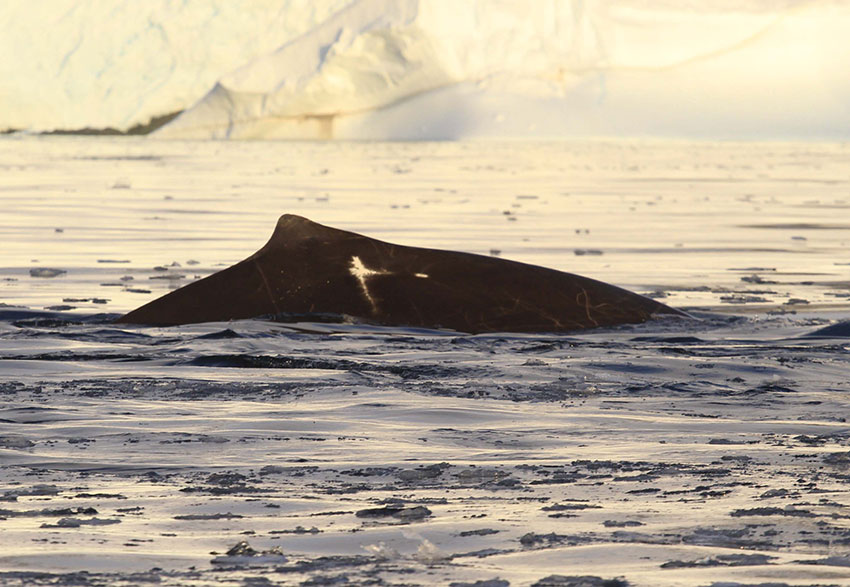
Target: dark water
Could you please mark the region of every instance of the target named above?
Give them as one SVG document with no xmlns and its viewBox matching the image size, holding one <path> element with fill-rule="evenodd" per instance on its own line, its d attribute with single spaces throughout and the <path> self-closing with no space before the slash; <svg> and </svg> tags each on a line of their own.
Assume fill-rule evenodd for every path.
<svg viewBox="0 0 850 587">
<path fill-rule="evenodd" d="M 635 585 L 850 585 L 848 342 L 848 172 L 847 145 L 645 142 L 503 143 L 236 143 L 42 138 L 1 140 L 0 313 L 0 583 L 12 585 L 435 585 L 597 585 L 614 578 Z M 489 254 L 583 274 L 654 296 L 697 317 L 564 335 L 469 334 L 322 322 L 286 324 L 257 320 L 167 328 L 119 327 L 109 319 L 183 284 L 244 258 L 264 244 L 278 215 L 286 212 L 393 242 Z"/>
<path fill-rule="evenodd" d="M 483 335 L 337 324 L 248 321 L 167 328 L 119 327 L 109 322 L 115 315 L 85 315 L 6 308 L 0 310 L 0 451 L 5 488 L 0 496 L 5 584 L 243 584 L 264 580 L 285 584 L 382 583 L 429 584 L 461 578 L 530 584 L 556 574 L 622 577 L 637 584 L 710 584 L 698 570 L 747 568 L 753 578 L 779 572 L 844 581 L 850 530 L 844 522 L 848 492 L 848 322 L 798 315 L 739 317 L 713 314 L 568 335 Z M 615 565 L 591 562 L 622 558 L 623 548 L 641 556 Z M 241 555 L 224 553 L 243 539 L 251 548 Z"/>
</svg>

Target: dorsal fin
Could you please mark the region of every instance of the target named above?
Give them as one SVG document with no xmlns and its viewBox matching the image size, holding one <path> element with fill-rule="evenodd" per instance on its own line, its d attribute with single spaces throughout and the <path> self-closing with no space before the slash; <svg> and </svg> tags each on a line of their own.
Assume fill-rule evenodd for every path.
<svg viewBox="0 0 850 587">
<path fill-rule="evenodd" d="M 467 253 L 400 246 L 322 225 L 299 216 L 287 214 L 281 216 L 269 241 L 258 252 L 240 263 L 168 294 L 121 317 L 119 322 L 163 325 L 238 319 L 279 314 L 343 314 L 380 324 L 452 329 L 469 332 L 515 331 L 519 332 L 568 331 L 600 326 L 642 322 L 657 314 L 684 314 L 655 301 L 599 281 L 533 265 Z"/>
</svg>

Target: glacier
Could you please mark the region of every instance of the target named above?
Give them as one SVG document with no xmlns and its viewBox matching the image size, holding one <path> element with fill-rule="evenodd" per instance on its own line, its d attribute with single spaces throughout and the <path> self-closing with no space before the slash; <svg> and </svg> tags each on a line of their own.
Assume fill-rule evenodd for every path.
<svg viewBox="0 0 850 587">
<path fill-rule="evenodd" d="M 138 2 L 131 0 L 3 0 L 0 13 L 0 129 L 18 129 L 37 132 L 61 129 L 110 128 L 121 130 L 147 123 L 153 118 L 180 111 L 202 98 L 220 77 L 312 29 L 347 4 L 349 0 L 153 0 Z"/>
<path fill-rule="evenodd" d="M 850 3 L 834 0 L 593 0 L 463 0 L 245 1 L 116 3 L 109 11 L 97 2 L 46 1 L 57 6 L 50 26 L 64 30 L 46 40 L 28 39 L 44 58 L 29 57 L 17 65 L 7 60 L 0 93 L 0 127 L 39 130 L 58 128 L 111 127 L 122 130 L 172 112 L 181 114 L 154 132 L 155 137 L 176 139 L 295 139 L 436 140 L 496 137 L 643 136 L 726 138 L 850 139 L 850 44 L 845 33 L 850 25 Z M 0 30 L 20 28 L 20 20 L 6 8 Z M 12 12 L 28 13 L 22 0 L 12 0 Z M 20 54 L 22 39 L 4 41 Z"/>
</svg>

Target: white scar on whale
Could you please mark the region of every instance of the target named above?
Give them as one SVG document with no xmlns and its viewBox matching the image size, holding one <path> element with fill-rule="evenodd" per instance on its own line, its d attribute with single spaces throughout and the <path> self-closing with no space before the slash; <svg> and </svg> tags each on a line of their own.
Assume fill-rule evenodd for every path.
<svg viewBox="0 0 850 587">
<path fill-rule="evenodd" d="M 377 275 L 389 275 L 389 272 L 381 270 L 373 270 L 366 267 L 358 256 L 353 256 L 349 268 L 351 275 L 357 279 L 366 298 L 372 307 L 373 313 L 378 311 L 377 305 L 368 288 L 367 282 L 367 278 Z"/>
<path fill-rule="evenodd" d="M 352 256 L 349 267 L 349 271 L 351 275 L 357 279 L 362 290 L 365 296 L 372 308 L 373 312 L 378 312 L 377 304 L 370 292 L 367 283 L 367 279 L 376 275 L 392 275 L 391 272 L 383 270 L 374 270 L 366 267 L 358 256 Z M 429 276 L 423 273 L 417 273 L 413 276 L 420 278 L 428 278 Z"/>
</svg>

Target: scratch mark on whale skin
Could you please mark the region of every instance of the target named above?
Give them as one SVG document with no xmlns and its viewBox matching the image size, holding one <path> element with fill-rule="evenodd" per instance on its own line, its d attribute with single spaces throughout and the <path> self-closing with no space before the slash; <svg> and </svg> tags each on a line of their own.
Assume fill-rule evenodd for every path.
<svg viewBox="0 0 850 587">
<path fill-rule="evenodd" d="M 349 273 L 357 280 L 364 295 L 371 307 L 373 315 L 378 312 L 378 308 L 377 303 L 369 290 L 367 281 L 370 277 L 378 275 L 391 275 L 390 272 L 383 270 L 374 270 L 366 267 L 358 256 L 352 256 L 349 267 Z"/>
</svg>

